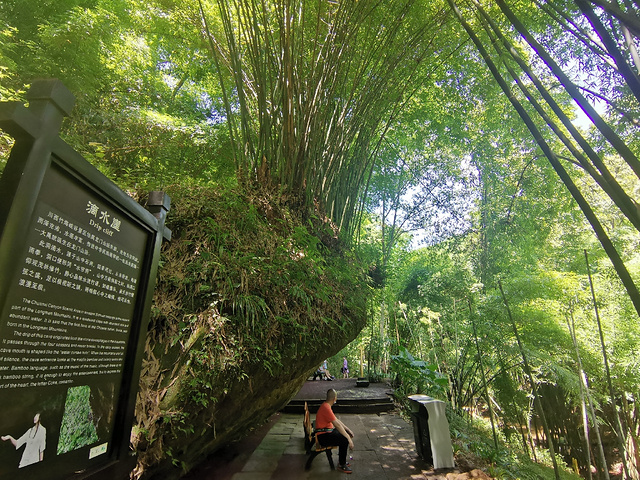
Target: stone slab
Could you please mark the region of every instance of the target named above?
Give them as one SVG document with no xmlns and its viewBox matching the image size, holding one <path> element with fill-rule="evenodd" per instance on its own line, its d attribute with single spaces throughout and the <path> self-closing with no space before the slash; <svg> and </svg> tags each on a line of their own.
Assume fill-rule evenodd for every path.
<svg viewBox="0 0 640 480">
<path fill-rule="evenodd" d="M 446 473 L 438 474 L 418 456 L 415 447 L 412 424 L 394 413 L 369 414 L 340 414 L 336 415 L 354 432 L 354 448 L 350 462 L 354 473 L 348 476 L 336 470 L 331 470 L 325 455 L 320 455 L 315 458 L 309 471 L 303 469 L 308 458 L 304 451 L 303 416 L 298 414 L 281 414 L 245 463 L 241 471 L 225 477 L 209 471 L 206 476 L 197 476 L 198 480 L 323 480 L 329 479 L 362 480 L 446 480 Z M 338 453 L 336 449 L 333 453 L 334 463 L 337 467 Z"/>
</svg>

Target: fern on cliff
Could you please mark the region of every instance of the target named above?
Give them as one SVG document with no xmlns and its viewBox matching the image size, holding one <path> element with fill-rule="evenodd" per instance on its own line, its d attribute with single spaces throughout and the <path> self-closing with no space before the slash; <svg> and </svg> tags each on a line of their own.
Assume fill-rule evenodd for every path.
<svg viewBox="0 0 640 480">
<path fill-rule="evenodd" d="M 167 467 L 169 463 L 187 468 L 204 455 L 269 416 L 294 394 L 312 369 L 326 356 L 336 352 L 354 338 L 365 323 L 366 309 L 366 269 L 342 245 L 335 227 L 318 213 L 303 219 L 283 205 L 277 193 L 264 190 L 233 190 L 219 191 L 192 188 L 171 191 L 173 208 L 167 220 L 173 234 L 172 243 L 165 245 L 155 298 L 136 414 L 138 423 L 134 443 L 140 460 L 135 475 L 149 477 L 157 466 Z"/>
</svg>

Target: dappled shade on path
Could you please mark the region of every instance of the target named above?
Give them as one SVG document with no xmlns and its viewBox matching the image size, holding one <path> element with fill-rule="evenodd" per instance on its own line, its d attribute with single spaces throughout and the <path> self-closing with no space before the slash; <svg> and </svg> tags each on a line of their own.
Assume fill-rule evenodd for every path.
<svg viewBox="0 0 640 480">
<path fill-rule="evenodd" d="M 182 480 L 265 480 L 269 479 L 288 480 L 309 480 L 333 478 L 384 480 L 398 480 L 402 479 L 459 480 L 470 478 L 491 479 L 479 471 L 462 473 L 458 470 L 435 472 L 416 454 L 412 424 L 395 413 L 376 414 L 344 414 L 339 416 L 355 433 L 352 465 L 353 473 L 348 477 L 337 471 L 331 471 L 325 455 L 317 456 L 308 472 L 303 469 L 307 458 L 304 448 L 303 416 L 296 414 L 276 414 L 270 421 L 272 426 L 252 453 L 245 451 L 238 452 L 238 457 L 230 462 L 235 462 L 235 467 L 230 469 L 220 465 L 214 469 L 207 469 L 205 464 L 185 476 Z M 244 447 L 251 448 L 251 442 L 247 442 Z"/>
</svg>

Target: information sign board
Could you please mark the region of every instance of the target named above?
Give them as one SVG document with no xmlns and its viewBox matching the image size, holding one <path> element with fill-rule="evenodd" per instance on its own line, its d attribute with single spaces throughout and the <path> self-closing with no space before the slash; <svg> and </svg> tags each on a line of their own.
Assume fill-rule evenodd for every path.
<svg viewBox="0 0 640 480">
<path fill-rule="evenodd" d="M 161 241 L 165 234 L 162 216 L 160 221 L 133 201 L 46 128 L 47 114 L 40 111 L 41 124 L 33 128 L 41 136 L 17 135 L 16 145 L 0 183 L 3 207 L 0 211 L 0 408 L 0 478 L 58 479 L 77 478 L 119 478 L 114 472 L 121 471 L 122 479 L 131 464 L 128 446 L 143 345 Z M 0 120 L 10 130 L 29 131 L 29 126 L 16 127 L 17 119 L 30 117 L 13 104 L 8 118 Z M 60 89 L 60 84 L 49 82 L 46 86 Z"/>
</svg>

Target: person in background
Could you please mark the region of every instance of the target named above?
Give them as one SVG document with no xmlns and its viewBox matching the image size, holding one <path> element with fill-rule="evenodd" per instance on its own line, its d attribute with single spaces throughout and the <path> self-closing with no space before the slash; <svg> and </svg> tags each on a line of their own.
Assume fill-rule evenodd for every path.
<svg viewBox="0 0 640 480">
<path fill-rule="evenodd" d="M 337 469 L 342 472 L 349 474 L 353 472 L 346 460 L 347 452 L 347 448 L 353 450 L 354 446 L 352 439 L 354 435 L 352 431 L 338 419 L 333 415 L 332 406 L 337 402 L 337 393 L 335 389 L 328 389 L 326 399 L 319 408 L 316 415 L 315 428 L 317 435 L 318 442 L 323 446 L 338 446 L 339 450 L 338 454 L 339 460 Z"/>
<path fill-rule="evenodd" d="M 344 356 L 343 359 L 343 366 L 341 369 L 343 376 L 343 378 L 348 378 L 349 374 L 348 363 L 346 356 Z"/>
<path fill-rule="evenodd" d="M 25 444 L 26 446 L 18 466 L 20 468 L 42 461 L 43 461 L 44 452 L 46 445 L 46 428 L 40 424 L 40 413 L 36 413 L 33 420 L 34 426 L 29 429 L 17 440 L 10 435 L 0 437 L 4 441 L 10 441 L 16 450 Z"/>
<path fill-rule="evenodd" d="M 322 365 L 321 370 L 323 371 L 324 375 L 324 380 L 328 380 L 331 381 L 335 379 L 335 377 L 331 375 L 328 369 L 328 361 L 325 359 Z"/>
</svg>

